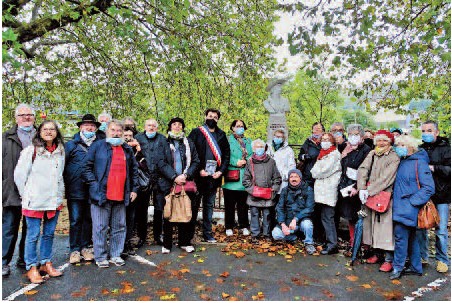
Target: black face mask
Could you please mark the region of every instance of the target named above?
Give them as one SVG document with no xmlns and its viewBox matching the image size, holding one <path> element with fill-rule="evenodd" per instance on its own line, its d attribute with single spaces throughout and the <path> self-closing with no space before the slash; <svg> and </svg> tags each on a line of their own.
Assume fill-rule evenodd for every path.
<svg viewBox="0 0 452 303">
<path fill-rule="evenodd" d="M 215 128 L 217 125 L 217 121 L 214 119 L 206 119 L 205 122 L 207 126 L 211 129 Z"/>
<path fill-rule="evenodd" d="M 373 139 L 369 138 L 365 138 L 367 139 L 364 139 L 364 143 L 367 145 L 371 147 L 372 145 L 373 147 Z"/>
</svg>

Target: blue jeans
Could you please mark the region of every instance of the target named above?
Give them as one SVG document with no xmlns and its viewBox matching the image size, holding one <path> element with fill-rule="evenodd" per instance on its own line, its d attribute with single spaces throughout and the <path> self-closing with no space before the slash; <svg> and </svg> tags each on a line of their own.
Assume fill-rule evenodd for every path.
<svg viewBox="0 0 452 303">
<path fill-rule="evenodd" d="M 421 258 L 420 252 L 419 243 L 416 236 L 416 228 L 407 226 L 398 222 L 394 222 L 394 230 L 395 244 L 394 251 L 393 266 L 396 271 L 402 271 L 405 266 L 405 262 L 408 256 L 409 257 L 410 263 L 410 268 L 418 273 L 422 273 L 422 269 Z"/>
<path fill-rule="evenodd" d="M 251 237 L 255 237 L 259 236 L 261 229 L 261 227 L 259 221 L 259 216 L 261 212 L 262 214 L 262 235 L 265 236 L 270 236 L 270 208 L 268 207 L 260 207 L 250 206 L 250 212 L 251 218 L 250 223 Z"/>
<path fill-rule="evenodd" d="M 203 220 L 203 236 L 206 240 L 213 237 L 212 230 L 212 223 L 213 209 L 215 201 L 217 191 L 217 187 L 213 189 L 208 190 L 205 192 L 201 193 L 202 198 Z"/>
<path fill-rule="evenodd" d="M 7 265 L 11 262 L 14 252 L 18 235 L 19 228 L 22 215 L 21 206 L 9 206 L 2 208 L 2 265 Z M 25 217 L 22 221 L 22 232 L 21 239 L 19 243 L 19 259 L 24 259 L 24 253 L 26 233 L 26 222 Z"/>
<path fill-rule="evenodd" d="M 294 232 L 286 236 L 285 237 L 280 226 L 279 225 L 275 226 L 275 227 L 272 232 L 272 235 L 275 240 L 280 240 L 293 241 L 297 239 L 296 233 L 299 229 L 304 233 L 305 237 L 303 243 L 307 245 L 308 244 L 314 244 L 313 237 L 313 224 L 311 220 L 309 219 L 305 219 L 300 222 L 299 226 L 297 226 Z"/>
<path fill-rule="evenodd" d="M 68 208 L 70 224 L 69 236 L 70 246 L 70 252 L 78 251 L 79 252 L 84 248 L 88 247 L 92 241 L 92 222 L 91 217 L 90 204 L 85 200 L 68 200 L 67 204 Z"/>
<path fill-rule="evenodd" d="M 43 219 L 30 217 L 26 217 L 27 226 L 27 230 L 25 248 L 25 257 L 26 269 L 29 270 L 33 266 L 38 266 L 37 247 L 38 241 L 40 237 L 40 233 L 41 223 L 43 220 L 43 229 L 40 244 L 40 264 L 44 264 L 51 261 L 52 257 L 52 250 L 53 244 L 54 234 L 58 219 L 59 211 L 56 211 L 55 217 L 48 219 L 46 213 Z"/>
</svg>

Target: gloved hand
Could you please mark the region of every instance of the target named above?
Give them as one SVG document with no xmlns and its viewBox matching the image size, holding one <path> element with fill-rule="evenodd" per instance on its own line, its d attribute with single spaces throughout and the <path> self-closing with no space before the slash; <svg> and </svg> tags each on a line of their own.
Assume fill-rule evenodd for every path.
<svg viewBox="0 0 452 303">
<path fill-rule="evenodd" d="M 368 192 L 368 190 L 360 190 L 359 193 L 359 197 L 363 205 L 364 204 L 365 204 L 369 195 Z"/>
</svg>

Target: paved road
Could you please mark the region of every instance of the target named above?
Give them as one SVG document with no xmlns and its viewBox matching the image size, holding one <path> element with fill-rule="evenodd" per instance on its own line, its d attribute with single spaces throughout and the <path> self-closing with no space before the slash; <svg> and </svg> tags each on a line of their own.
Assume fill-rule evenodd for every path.
<svg viewBox="0 0 452 303">
<path fill-rule="evenodd" d="M 378 265 L 360 264 L 353 268 L 346 266 L 348 260 L 340 254 L 333 256 L 305 256 L 300 253 L 295 254 L 291 260 L 279 255 L 270 258 L 266 253 L 259 254 L 254 250 L 244 251 L 245 257 L 239 258 L 232 254 L 228 255 L 221 251 L 224 245 L 199 245 L 195 254 L 187 254 L 175 247 L 170 255 L 161 255 L 159 246 L 145 246 L 138 251 L 138 257 L 128 259 L 126 265 L 122 267 L 113 266 L 107 269 L 99 269 L 92 263 L 83 263 L 79 266 L 65 265 L 68 261 L 68 236 L 56 236 L 54 264 L 65 267 L 63 277 L 50 279 L 45 283 L 29 290 L 28 294 L 20 294 L 29 283 L 24 275 L 25 271 L 14 267 L 11 276 L 2 280 L 2 299 L 50 301 L 49 300 L 249 300 L 339 300 L 348 301 L 401 300 L 405 299 L 447 301 L 451 299 L 450 274 L 438 274 L 433 266 L 426 266 L 424 277 L 407 276 L 394 283 L 388 279 L 388 274 L 379 272 Z M 422 296 L 417 298 L 412 292 L 421 290 Z"/>
</svg>

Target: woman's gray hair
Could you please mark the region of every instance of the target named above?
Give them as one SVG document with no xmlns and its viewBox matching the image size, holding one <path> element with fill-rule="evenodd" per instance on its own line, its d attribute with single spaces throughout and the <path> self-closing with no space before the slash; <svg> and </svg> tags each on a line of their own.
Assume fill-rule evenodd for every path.
<svg viewBox="0 0 452 303">
<path fill-rule="evenodd" d="M 98 121 L 99 121 L 101 117 L 108 117 L 110 122 L 112 120 L 112 116 L 108 113 L 106 112 L 102 112 L 102 113 L 98 115 Z"/>
<path fill-rule="evenodd" d="M 413 150 L 413 152 L 417 152 L 419 143 L 417 140 L 417 139 L 410 135 L 404 134 L 402 134 L 395 139 L 395 145 L 403 144 L 405 147 L 410 148 L 410 146 Z"/>
<path fill-rule="evenodd" d="M 123 121 L 117 119 L 113 119 L 108 122 L 107 123 L 107 129 L 109 129 L 109 126 L 112 124 L 114 124 L 121 127 L 122 129 L 123 130 L 124 130 L 124 126 Z"/>
<path fill-rule="evenodd" d="M 23 103 L 19 104 L 15 109 L 15 116 L 16 118 L 19 114 L 19 110 L 23 108 L 27 108 L 31 110 L 33 115 L 35 115 L 35 111 L 30 105 Z"/>
<path fill-rule="evenodd" d="M 252 141 L 252 149 L 254 150 L 256 145 L 259 144 L 264 146 L 265 148 L 266 144 L 263 140 L 259 139 L 255 139 L 257 140 Z"/>
<path fill-rule="evenodd" d="M 358 131 L 361 137 L 364 136 L 364 130 L 362 126 L 363 125 L 357 124 L 351 124 L 349 125 L 348 125 L 347 129 L 347 133 L 350 133 L 352 131 Z"/>
</svg>

